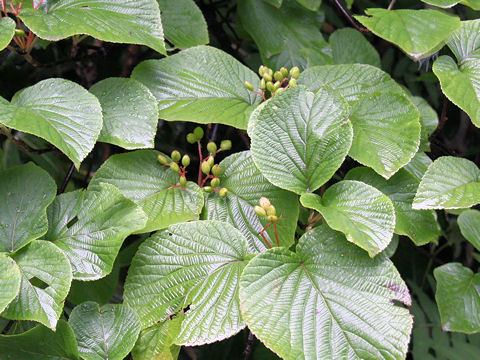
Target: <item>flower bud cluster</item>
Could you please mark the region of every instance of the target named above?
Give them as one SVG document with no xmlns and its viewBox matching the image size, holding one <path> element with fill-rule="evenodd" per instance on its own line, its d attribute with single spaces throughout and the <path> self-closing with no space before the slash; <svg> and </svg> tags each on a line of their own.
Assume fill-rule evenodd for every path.
<svg viewBox="0 0 480 360">
<path fill-rule="evenodd" d="M 265 197 L 261 197 L 259 201 L 259 207 L 258 205 L 254 207 L 254 210 L 256 214 L 260 217 L 267 218 L 268 221 L 274 223 L 278 221 L 278 217 L 277 216 L 275 207 L 271 204 L 269 199 Z"/>
<path fill-rule="evenodd" d="M 300 74 L 300 70 L 297 66 L 293 67 L 289 70 L 283 66 L 281 69 L 274 72 L 271 68 L 261 65 L 258 72 L 261 78 L 260 85 L 261 93 L 257 92 L 254 87 L 249 81 L 245 81 L 244 85 L 248 90 L 253 91 L 262 95 L 265 101 L 268 97 L 272 97 L 284 91 L 288 88 L 297 86 L 297 80 Z"/>
</svg>

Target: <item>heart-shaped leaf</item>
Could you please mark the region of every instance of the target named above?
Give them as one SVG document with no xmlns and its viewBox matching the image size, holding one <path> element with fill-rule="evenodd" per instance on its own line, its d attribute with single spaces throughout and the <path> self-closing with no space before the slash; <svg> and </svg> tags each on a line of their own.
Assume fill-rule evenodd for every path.
<svg viewBox="0 0 480 360">
<path fill-rule="evenodd" d="M 413 209 L 450 209 L 467 208 L 480 202 L 480 171 L 474 163 L 466 159 L 449 156 L 445 156 L 437 159 L 429 166 L 422 179 L 418 188 L 412 205 Z"/>
<path fill-rule="evenodd" d="M 78 343 L 79 352 L 83 359 L 90 360 L 121 360 L 125 358 L 133 347 L 140 332 L 140 323 L 138 317 L 134 311 L 127 306 L 119 304 L 108 304 L 101 307 L 96 302 L 86 302 L 72 309 L 69 319 L 69 323 L 73 330 Z"/>
<path fill-rule="evenodd" d="M 278 216 L 282 215 L 282 219 L 278 222 L 277 229 L 280 245 L 287 247 L 292 245 L 297 224 L 299 207 L 297 198 L 294 194 L 278 188 L 267 181 L 254 164 L 250 152 L 243 152 L 234 154 L 226 158 L 219 164 L 224 173 L 220 176 L 222 187 L 226 187 L 229 191 L 227 197 L 221 198 L 216 194 L 210 194 L 206 196 L 202 218 L 229 222 L 244 234 L 248 241 L 250 252 L 254 253 L 268 249 L 259 232 L 269 223 L 266 219 L 258 217 L 254 210 L 254 206 L 258 205 L 260 197 L 267 197 L 275 207 Z M 274 226 L 270 226 L 263 234 L 271 246 L 277 246 L 274 231 Z"/>
<path fill-rule="evenodd" d="M 252 139 L 251 148 L 254 162 L 265 177 L 275 185 L 298 194 L 314 191 L 330 179 L 333 174 L 342 164 L 350 148 L 352 139 L 352 127 L 347 117 L 349 108 L 347 104 L 337 92 L 329 87 L 322 88 L 315 93 L 310 92 L 304 86 L 297 86 L 274 97 L 257 113 L 250 134 Z"/>
<path fill-rule="evenodd" d="M 179 183 L 179 175 L 173 172 L 167 167 L 162 167 L 157 160 L 159 152 L 151 150 L 140 150 L 132 152 L 114 155 L 109 158 L 96 173 L 89 185 L 89 189 L 98 190 L 101 182 L 116 185 L 124 196 L 141 206 L 148 218 L 146 226 L 140 232 L 149 232 L 164 228 L 171 224 L 191 220 L 198 219 L 204 205 L 203 191 L 195 184 L 189 181 L 186 188 L 169 188 Z M 169 157 L 165 156 L 170 161 Z"/>
<path fill-rule="evenodd" d="M 92 149 L 102 128 L 102 110 L 98 99 L 78 84 L 62 79 L 48 79 L 38 83 L 19 92 L 13 97 L 11 104 L 0 98 L 0 122 L 9 127 L 41 137 L 54 145 L 72 160 L 77 168 Z"/>
<path fill-rule="evenodd" d="M 344 180 L 329 187 L 322 197 L 315 194 L 303 194 L 300 199 L 303 206 L 314 209 L 320 212 L 330 227 L 344 233 L 348 240 L 365 250 L 372 257 L 384 250 L 391 241 L 395 225 L 395 213 L 393 205 L 390 199 L 374 187 L 358 181 Z"/>
<path fill-rule="evenodd" d="M 103 112 L 103 127 L 97 141 L 110 143 L 127 149 L 150 148 L 154 148 L 154 140 L 157 129 L 158 117 L 158 109 L 156 99 L 144 85 L 134 79 L 116 78 L 108 78 L 95 84 L 90 88 L 90 92 L 98 98 L 101 104 Z"/>
<path fill-rule="evenodd" d="M 21 283 L 21 274 L 20 270 L 15 261 L 8 257 L 4 254 L 0 252 L 0 313 L 4 310 L 9 303 L 16 297 L 19 292 Z"/>
<path fill-rule="evenodd" d="M 438 238 L 441 234 L 441 230 L 437 222 L 436 212 L 429 210 L 413 210 L 411 205 L 420 181 L 403 169 L 398 172 L 388 180 L 384 179 L 372 170 L 367 168 L 357 167 L 348 172 L 344 179 L 349 180 L 356 180 L 371 185 L 386 195 L 391 199 L 395 209 L 395 233 L 407 236 L 418 246 L 424 245 L 430 242 L 437 242 Z"/>
<path fill-rule="evenodd" d="M 411 301 L 408 289 L 392 263 L 386 256 L 380 255 L 372 259 L 362 250 L 346 241 L 343 235 L 323 225 L 305 233 L 300 240 L 295 253 L 283 248 L 273 248 L 254 257 L 245 268 L 241 278 L 240 295 L 242 314 L 249 328 L 264 344 L 285 360 L 298 359 L 405 359 L 412 325 L 412 319 L 407 309 L 396 305 L 392 302 L 397 300 L 409 305 Z"/>
<path fill-rule="evenodd" d="M 476 249 L 480 251 L 480 211 L 471 209 L 462 212 L 459 216 L 457 220 L 460 230 L 462 234 Z"/>
<path fill-rule="evenodd" d="M 13 19 L 7 16 L 6 17 L 0 18 L 0 51 L 4 49 L 9 44 L 13 37 L 15 33 L 15 29 L 16 25 Z"/>
<path fill-rule="evenodd" d="M 50 0 L 42 3 L 38 10 L 33 9 L 31 2 L 25 2 L 20 16 L 25 25 L 41 38 L 48 40 L 60 40 L 78 34 L 86 34 L 101 40 L 119 43 L 129 43 L 146 45 L 161 53 L 166 54 L 159 8 L 156 0 L 124 0 L 120 3 L 115 0 Z"/>
<path fill-rule="evenodd" d="M 0 353 L 8 359 L 23 360 L 50 360 L 61 359 L 76 360 L 80 359 L 79 353 L 77 347 L 77 343 L 73 331 L 66 321 L 60 319 L 55 332 L 41 325 L 20 334 L 12 335 L 0 335 Z"/>
<path fill-rule="evenodd" d="M 115 186 L 108 184 L 100 184 L 100 191 L 91 191 L 79 190 L 60 195 L 55 200 L 48 209 L 49 230 L 44 238 L 51 241 L 61 249 L 71 262 L 74 280 L 95 280 L 103 277 L 110 273 L 119 250 L 126 237 L 136 231 L 143 229 L 148 219 L 139 206 L 123 196 Z"/>
<path fill-rule="evenodd" d="M 242 271 L 249 259 L 247 239 L 230 224 L 213 220 L 207 220 L 171 225 L 168 230 L 160 231 L 142 243 L 132 262 L 126 282 L 124 295 L 125 303 L 132 307 L 140 317 L 143 327 L 147 327 L 159 321 L 163 321 L 183 308 L 188 308 L 176 343 L 189 346 L 209 343 L 230 337 L 245 326 L 240 313 L 238 298 L 238 285 Z"/>
<path fill-rule="evenodd" d="M 416 60 L 429 56 L 439 50 L 444 44 L 448 36 L 460 26 L 460 18 L 437 10 L 407 10 L 403 9 L 399 10 L 390 10 L 379 8 L 372 8 L 365 11 L 368 16 L 354 16 L 357 20 L 378 36 L 386 40 L 395 44 L 413 59 Z"/>
<path fill-rule="evenodd" d="M 402 168 L 406 171 L 417 180 L 420 182 L 423 176 L 427 170 L 430 165 L 432 164 L 432 160 L 423 152 L 417 152 L 410 162 Z"/>
<path fill-rule="evenodd" d="M 32 320 L 37 321 L 54 330 L 63 308 L 63 303 L 69 291 L 72 278 L 70 263 L 68 259 L 61 250 L 51 243 L 46 241 L 37 240 L 32 242 L 27 246 L 18 251 L 11 257 L 16 263 L 20 270 L 22 276 L 20 290 L 18 295 L 8 306 L 2 314 L 2 317 L 14 320 Z"/>
<path fill-rule="evenodd" d="M 249 81 L 255 88 L 259 88 L 259 80 L 256 74 L 231 56 L 218 49 L 206 46 L 197 46 L 159 60 L 147 60 L 138 65 L 132 73 L 132 77 L 146 85 L 157 99 L 160 118 L 171 121 L 190 121 L 200 123 L 220 123 L 243 129 L 247 127 L 249 115 L 261 100 L 260 96 L 247 89 L 244 85 L 244 81 Z"/>
<path fill-rule="evenodd" d="M 480 275 L 473 273 L 470 269 L 465 267 L 458 263 L 449 263 L 434 269 L 434 275 L 437 282 L 435 297 L 439 310 L 442 322 L 442 326 L 445 331 L 457 331 L 471 334 L 480 331 Z"/>
<path fill-rule="evenodd" d="M 343 28 L 338 30 L 337 30 L 330 36 L 329 40 L 332 50 L 333 61 L 337 64 L 352 64 L 356 63 L 363 64 L 368 64 L 380 68 L 380 58 L 378 53 L 371 43 L 358 31 L 352 28 Z"/>
<path fill-rule="evenodd" d="M 8 169 L 0 172 L 0 216 L 0 252 L 7 252 L 12 253 L 26 245 L 30 242 L 46 233 L 48 226 L 46 210 L 55 197 L 56 191 L 56 184 L 47 172 L 32 163 L 29 163 L 24 165 Z M 35 184 L 34 188 L 31 184 Z"/>
</svg>

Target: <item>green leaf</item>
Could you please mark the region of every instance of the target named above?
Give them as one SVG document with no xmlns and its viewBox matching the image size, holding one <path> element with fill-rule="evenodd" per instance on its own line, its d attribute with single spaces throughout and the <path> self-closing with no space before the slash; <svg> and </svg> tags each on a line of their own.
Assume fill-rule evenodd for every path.
<svg viewBox="0 0 480 360">
<path fill-rule="evenodd" d="M 192 346 L 213 342 L 232 336 L 245 326 L 240 313 L 238 298 L 238 285 L 242 271 L 249 259 L 247 242 L 244 236 L 230 224 L 213 220 L 208 220 L 172 225 L 166 230 L 158 232 L 144 242 L 140 247 L 132 262 L 125 285 L 124 301 L 136 311 L 144 327 L 150 326 L 156 322 L 165 320 L 172 314 L 179 312 L 183 308 L 189 308 L 185 315 L 181 330 L 176 340 L 177 344 Z"/>
<path fill-rule="evenodd" d="M 395 228 L 395 233 L 407 236 L 418 246 L 424 245 L 430 242 L 437 242 L 438 238 L 441 234 L 441 230 L 437 222 L 436 212 L 429 210 L 412 210 L 412 203 L 420 181 L 403 169 L 398 172 L 387 181 L 372 170 L 367 168 L 358 167 L 349 171 L 345 177 L 346 180 L 355 180 L 363 182 L 372 186 L 379 190 L 391 199 L 395 210 L 396 219 Z"/>
<path fill-rule="evenodd" d="M 276 7 L 279 8 L 282 6 L 283 0 L 263 0 L 263 1 Z"/>
<path fill-rule="evenodd" d="M 67 322 L 60 319 L 55 332 L 45 327 L 40 325 L 32 329 L 21 334 L 13 335 L 0 335 L 0 353 L 8 359 L 23 360 L 56 360 L 61 359 L 76 360 L 80 359 L 77 347 L 77 343 L 73 332 Z"/>
<path fill-rule="evenodd" d="M 421 130 L 419 151 L 430 151 L 429 137 L 435 130 L 438 126 L 438 117 L 436 112 L 428 103 L 428 102 L 421 97 L 417 96 L 411 96 L 410 99 L 416 106 L 420 113 L 420 118 Z"/>
<path fill-rule="evenodd" d="M 19 292 L 20 288 L 21 280 L 21 273 L 19 268 L 15 262 L 10 258 L 5 255 L 7 254 L 0 253 L 0 313 L 4 310 L 9 303 L 16 297 Z"/>
<path fill-rule="evenodd" d="M 220 198 L 217 194 L 213 193 L 206 196 L 202 218 L 228 222 L 241 231 L 248 241 L 250 252 L 254 253 L 263 251 L 267 248 L 259 233 L 268 223 L 267 219 L 259 218 L 254 211 L 254 206 L 258 205 L 260 197 L 267 197 L 275 207 L 278 216 L 284 215 L 278 223 L 277 229 L 280 245 L 287 247 L 292 246 L 296 229 L 299 209 L 297 195 L 278 188 L 268 182 L 256 167 L 252 159 L 251 153 L 247 151 L 234 154 L 224 159 L 219 165 L 223 169 L 223 173 L 220 177 L 222 186 L 228 189 L 228 197 Z M 271 246 L 277 246 L 274 234 L 274 226 L 270 226 L 264 234 Z"/>
<path fill-rule="evenodd" d="M 75 306 L 87 301 L 94 301 L 102 305 L 108 303 L 117 290 L 118 286 L 120 271 L 120 267 L 115 263 L 110 274 L 98 280 L 92 281 L 73 280 L 72 282 L 70 291 L 66 299 Z"/>
<path fill-rule="evenodd" d="M 409 162 L 418 150 L 420 142 L 420 136 L 421 128 L 419 120 L 419 112 L 413 103 L 406 97 L 400 94 L 388 92 L 384 93 L 375 93 L 365 96 L 353 106 L 349 117 L 353 127 L 353 142 L 349 154 L 354 159 L 362 164 L 370 167 L 387 179 Z"/>
<path fill-rule="evenodd" d="M 125 358 L 133 347 L 140 332 L 140 323 L 138 317 L 132 309 L 127 306 L 119 304 L 108 304 L 101 307 L 96 302 L 86 302 L 72 309 L 69 319 L 69 323 L 73 330 L 78 343 L 79 351 L 83 359 L 90 360 L 101 360 L 105 359 L 114 360 L 121 360 Z"/>
<path fill-rule="evenodd" d="M 65 255 L 56 246 L 51 243 L 46 241 L 38 240 L 34 241 L 11 256 L 19 268 L 22 276 L 19 295 L 13 300 L 2 314 L 3 317 L 14 320 L 32 320 L 37 321 L 54 330 L 63 308 L 63 303 L 69 291 L 72 278 L 70 263 Z"/>
<path fill-rule="evenodd" d="M 33 134 L 42 138 L 53 144 L 70 158 L 78 169 L 82 161 L 93 148 L 102 127 L 102 111 L 98 99 L 78 84 L 64 79 L 48 79 L 20 91 L 13 98 L 10 104 L 0 98 L 0 122 L 11 128 Z"/>
<path fill-rule="evenodd" d="M 471 209 L 465 211 L 460 214 L 457 220 L 460 230 L 462 234 L 476 249 L 480 251 L 480 211 Z"/>
<path fill-rule="evenodd" d="M 437 159 L 429 166 L 420 183 L 412 205 L 413 209 L 452 209 L 467 208 L 480 202 L 480 171 L 474 163 L 466 159 L 449 156 L 445 156 Z"/>
<path fill-rule="evenodd" d="M 329 41 L 332 48 L 332 53 L 335 64 L 355 64 L 353 63 L 368 64 L 380 68 L 380 57 L 376 50 L 359 31 L 351 28 L 344 28 L 336 31 L 330 36 Z"/>
<path fill-rule="evenodd" d="M 249 81 L 255 88 L 259 89 L 259 80 L 256 74 L 231 56 L 220 50 L 206 46 L 197 46 L 160 60 L 147 60 L 138 65 L 132 73 L 132 77 L 146 85 L 157 99 L 159 107 L 159 116 L 163 119 L 170 121 L 190 121 L 198 123 L 221 123 L 242 129 L 246 128 L 249 116 L 253 109 L 262 100 L 260 96 L 245 88 L 244 82 Z"/>
<path fill-rule="evenodd" d="M 344 180 L 329 187 L 322 197 L 315 194 L 303 194 L 300 199 L 303 206 L 317 210 L 322 215 L 329 226 L 333 229 L 343 232 L 346 236 L 347 240 L 367 251 L 372 258 L 385 249 L 392 239 L 395 223 L 395 211 L 391 200 L 385 195 L 374 187 L 358 181 Z"/>
<path fill-rule="evenodd" d="M 456 331 L 470 334 L 480 331 L 480 275 L 473 273 L 470 269 L 465 267 L 458 263 L 450 263 L 440 266 L 434 270 L 434 275 L 437 282 L 437 287 L 435 297 L 439 310 L 442 322 L 443 329 L 446 331 Z"/>
<path fill-rule="evenodd" d="M 7 252 L 12 253 L 23 247 L 35 239 L 39 238 L 47 232 L 48 225 L 46 211 L 48 205 L 52 202 L 55 197 L 56 191 L 56 186 L 53 180 L 48 173 L 32 163 L 29 163 L 24 165 L 8 169 L 0 172 L 0 215 L 0 252 Z"/>
<path fill-rule="evenodd" d="M 162 14 L 162 21 L 165 31 L 165 37 L 178 48 L 186 48 L 198 45 L 203 45 L 209 43 L 209 36 L 206 22 L 201 11 L 193 0 L 178 0 L 174 1 L 162 0 L 157 0 Z"/>
<path fill-rule="evenodd" d="M 393 301 L 397 300 L 409 305 L 411 301 L 408 289 L 390 260 L 381 254 L 372 260 L 359 248 L 347 242 L 342 235 L 323 225 L 305 233 L 300 240 L 295 253 L 283 248 L 273 248 L 254 257 L 245 268 L 241 278 L 240 295 L 242 313 L 249 328 L 264 344 L 284 359 L 405 359 L 412 325 L 412 319 L 407 309 L 394 305 Z"/>
<path fill-rule="evenodd" d="M 86 34 L 101 40 L 118 43 L 128 43 L 146 45 L 161 53 L 166 54 L 159 8 L 156 0 L 125 0 L 120 3 L 110 0 L 52 0 L 43 2 L 38 10 L 34 10 L 31 3 L 25 3 L 20 16 L 25 25 L 41 38 L 54 41 L 64 39 L 77 34 Z"/>
<path fill-rule="evenodd" d="M 476 20 L 466 21 L 461 21 L 461 27 L 452 33 L 447 44 L 452 51 L 456 57 L 459 63 L 464 63 L 462 62 L 467 61 L 470 55 L 480 48 L 480 19 Z"/>
<path fill-rule="evenodd" d="M 184 318 L 183 312 L 181 312 L 173 318 L 163 321 L 141 331 L 138 339 L 132 351 L 132 356 L 134 360 L 149 360 L 153 359 L 160 360 L 177 360 L 180 350 L 180 346 L 174 344 L 175 339 L 180 331 L 182 322 Z"/>
<path fill-rule="evenodd" d="M 459 3 L 470 7 L 474 10 L 480 10 L 480 1 L 478 0 L 464 0 L 462 1 L 458 0 L 421 0 L 424 2 L 428 4 L 443 8 L 450 8 L 458 4 Z"/>
<path fill-rule="evenodd" d="M 352 127 L 347 117 L 348 111 L 348 105 L 336 91 L 329 87 L 322 88 L 315 93 L 310 92 L 300 85 L 273 97 L 256 115 L 251 133 L 251 150 L 255 164 L 266 178 L 275 185 L 298 194 L 314 191 L 330 179 L 333 174 L 342 164 L 350 148 L 352 139 Z"/>
<path fill-rule="evenodd" d="M 100 189 L 100 183 L 108 183 L 116 186 L 124 196 L 141 206 L 148 218 L 145 228 L 138 231 L 145 233 L 164 228 L 171 224 L 191 220 L 198 219 L 204 204 L 203 192 L 196 184 L 189 182 L 185 189 L 178 188 L 167 189 L 179 182 L 179 175 L 174 173 L 168 167 L 163 167 L 158 163 L 157 156 L 159 152 L 151 150 L 139 150 L 132 152 L 114 155 L 109 158 L 96 173 L 90 182 L 89 189 L 96 190 Z M 170 161 L 169 157 L 165 156 Z"/>
<path fill-rule="evenodd" d="M 9 44 L 13 37 L 14 37 L 16 24 L 12 18 L 6 16 L 0 19 L 0 51 L 4 49 Z"/>
<path fill-rule="evenodd" d="M 417 152 L 410 162 L 402 168 L 420 182 L 428 168 L 432 164 L 432 160 L 423 152 Z"/>
<path fill-rule="evenodd" d="M 439 50 L 444 44 L 448 36 L 460 26 L 460 19 L 456 17 L 441 11 L 428 9 L 426 10 L 390 10 L 379 8 L 372 8 L 365 11 L 368 16 L 354 16 L 357 20 L 378 36 L 386 40 L 395 44 L 413 59 L 416 60 L 429 56 Z"/>
<path fill-rule="evenodd" d="M 144 228 L 147 220 L 146 216 L 139 206 L 123 196 L 115 186 L 106 183 L 100 185 L 99 191 L 91 191 L 80 190 L 59 195 L 48 209 L 49 230 L 43 239 L 51 241 L 61 249 L 71 262 L 74 280 L 95 280 L 103 277 L 111 272 L 115 259 L 125 238 L 132 233 Z"/>
<path fill-rule="evenodd" d="M 312 67 L 302 72 L 297 82 L 306 86 L 309 90 L 314 92 L 326 85 L 330 86 L 336 90 L 352 105 L 364 96 L 377 92 L 392 92 L 404 95 L 404 91 L 388 74 L 377 68 L 366 64 L 347 64 L 343 65 L 328 65 Z"/>
<path fill-rule="evenodd" d="M 297 2 L 308 9 L 312 11 L 318 11 L 321 3 L 321 0 L 297 0 Z"/>
<path fill-rule="evenodd" d="M 156 99 L 144 85 L 134 79 L 116 78 L 108 78 L 95 84 L 90 88 L 90 92 L 98 98 L 101 104 L 103 112 L 103 127 L 97 141 L 110 143 L 127 149 L 148 148 L 153 148 L 155 135 L 157 130 L 158 116 L 158 109 Z"/>
</svg>

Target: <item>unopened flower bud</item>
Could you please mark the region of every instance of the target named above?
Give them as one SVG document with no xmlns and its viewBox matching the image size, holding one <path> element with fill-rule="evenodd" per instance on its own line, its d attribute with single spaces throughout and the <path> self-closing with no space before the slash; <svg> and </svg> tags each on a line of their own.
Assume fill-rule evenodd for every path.
<svg viewBox="0 0 480 360">
<path fill-rule="evenodd" d="M 300 75 L 300 69 L 296 66 L 290 69 L 290 76 L 293 78 L 298 79 L 298 78 Z"/>
<path fill-rule="evenodd" d="M 223 172 L 222 168 L 217 164 L 215 164 L 212 168 L 211 170 L 213 175 L 217 177 L 221 175 Z"/>
<path fill-rule="evenodd" d="M 277 95 L 282 92 L 285 91 L 285 88 L 279 88 L 275 90 L 274 95 Z"/>
<path fill-rule="evenodd" d="M 190 158 L 188 155 L 184 155 L 182 159 L 182 164 L 185 168 L 189 166 L 190 164 L 191 159 Z"/>
<path fill-rule="evenodd" d="M 266 83 L 264 78 L 262 78 L 260 82 L 260 88 L 263 90 L 267 89 L 266 88 Z"/>
<path fill-rule="evenodd" d="M 297 80 L 295 78 L 291 78 L 289 81 L 289 87 L 293 87 L 297 86 Z"/>
<path fill-rule="evenodd" d="M 229 140 L 222 140 L 220 146 L 220 148 L 224 151 L 230 150 L 232 146 L 232 142 Z"/>
<path fill-rule="evenodd" d="M 278 220 L 277 216 L 273 215 L 269 215 L 267 218 L 269 222 L 277 222 Z"/>
<path fill-rule="evenodd" d="M 281 71 L 276 71 L 274 74 L 274 79 L 277 81 L 282 81 L 284 77 L 284 76 Z"/>
<path fill-rule="evenodd" d="M 216 177 L 212 179 L 210 185 L 214 188 L 218 187 L 220 184 L 220 179 L 217 177 Z"/>
<path fill-rule="evenodd" d="M 214 154 L 216 153 L 217 149 L 217 145 L 213 142 L 209 142 L 207 145 L 207 149 L 209 153 Z"/>
<path fill-rule="evenodd" d="M 213 192 L 213 188 L 211 186 L 207 186 L 203 188 L 206 193 L 211 193 Z"/>
<path fill-rule="evenodd" d="M 258 71 L 259 75 L 263 77 L 263 76 L 267 69 L 267 67 L 263 65 L 260 66 Z"/>
<path fill-rule="evenodd" d="M 221 198 L 222 198 L 226 197 L 228 193 L 228 189 L 224 188 L 221 188 L 218 193 Z"/>
<path fill-rule="evenodd" d="M 170 164 L 170 168 L 173 172 L 178 173 L 180 170 L 179 165 L 177 163 L 173 162 Z"/>
<path fill-rule="evenodd" d="M 279 81 L 276 81 L 274 84 L 274 90 L 276 90 L 280 88 L 281 84 Z"/>
<path fill-rule="evenodd" d="M 15 36 L 20 37 L 24 37 L 26 35 L 24 30 L 20 29 L 15 29 Z"/>
<path fill-rule="evenodd" d="M 267 215 L 265 209 L 259 206 L 255 206 L 254 209 L 255 213 L 260 217 L 266 217 Z"/>
<path fill-rule="evenodd" d="M 211 168 L 211 167 L 208 163 L 207 161 L 203 161 L 201 165 L 201 170 L 205 175 L 209 175 Z"/>
<path fill-rule="evenodd" d="M 186 177 L 182 175 L 181 177 L 180 175 L 180 179 L 179 182 L 182 187 L 185 187 L 187 183 L 187 179 Z"/>
<path fill-rule="evenodd" d="M 209 156 L 206 161 L 207 161 L 207 164 L 208 162 L 210 169 L 214 164 L 214 158 L 213 156 Z"/>
<path fill-rule="evenodd" d="M 273 76 L 268 73 L 264 73 L 263 77 L 265 80 L 265 81 L 269 82 L 269 81 L 271 82 L 273 78 L 271 77 Z"/>
<path fill-rule="evenodd" d="M 158 155 L 157 156 L 157 160 L 158 160 L 160 164 L 164 165 L 168 164 L 168 159 L 164 156 L 160 154 Z"/>
<path fill-rule="evenodd" d="M 264 197 L 261 197 L 259 201 L 259 205 L 263 208 L 265 209 L 271 206 L 271 204 L 268 198 Z"/>
<path fill-rule="evenodd" d="M 271 92 L 272 94 L 275 90 L 275 89 L 274 85 L 272 81 L 268 81 L 266 85 L 267 90 Z"/>
<path fill-rule="evenodd" d="M 287 68 L 283 67 L 280 70 L 280 71 L 282 74 L 284 78 L 288 76 L 289 72 Z"/>
<path fill-rule="evenodd" d="M 255 90 L 254 89 L 253 85 L 249 82 L 247 81 L 245 81 L 244 84 L 247 89 L 251 91 Z"/>
<path fill-rule="evenodd" d="M 186 137 L 187 142 L 191 144 L 195 144 L 193 143 L 197 142 L 197 137 L 192 133 L 188 133 Z"/>
<path fill-rule="evenodd" d="M 265 208 L 265 209 L 268 216 L 272 215 L 276 215 L 276 210 L 274 206 L 272 205 L 269 206 Z"/>
<path fill-rule="evenodd" d="M 197 141 L 201 140 L 203 138 L 204 134 L 204 130 L 200 127 L 196 127 L 193 132 L 193 133 L 195 136 Z"/>
<path fill-rule="evenodd" d="M 175 150 L 173 152 L 172 150 L 171 157 L 172 161 L 176 162 L 180 161 L 181 157 L 181 155 L 179 151 Z"/>
</svg>

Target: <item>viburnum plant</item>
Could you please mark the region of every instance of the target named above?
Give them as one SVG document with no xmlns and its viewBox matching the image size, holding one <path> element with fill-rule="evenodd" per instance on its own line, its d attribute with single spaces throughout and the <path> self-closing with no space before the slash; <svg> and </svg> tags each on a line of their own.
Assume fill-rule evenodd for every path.
<svg viewBox="0 0 480 360">
<path fill-rule="evenodd" d="M 480 1 L 476 0 L 368 1 L 272 0 L 157 0 L 0 0 L 0 255 L 0 359 L 276 359 L 474 359 L 480 352 L 480 276 L 475 273 L 480 259 L 480 152 L 478 147 L 480 118 Z"/>
</svg>

